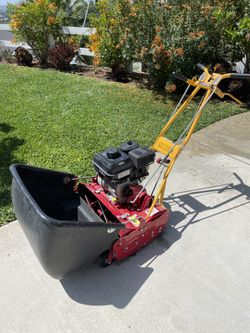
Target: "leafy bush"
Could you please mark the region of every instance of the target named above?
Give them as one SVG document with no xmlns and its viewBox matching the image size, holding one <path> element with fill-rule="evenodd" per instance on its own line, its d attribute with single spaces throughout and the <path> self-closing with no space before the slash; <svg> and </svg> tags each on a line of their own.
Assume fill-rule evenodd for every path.
<svg viewBox="0 0 250 333">
<path fill-rule="evenodd" d="M 95 60 L 96 64 L 101 63 L 111 67 L 113 71 L 124 69 L 129 62 L 134 58 L 141 60 L 146 66 L 151 84 L 157 88 L 163 88 L 170 79 L 173 71 L 179 70 L 188 76 L 196 71 L 195 64 L 199 62 L 209 65 L 214 65 L 219 62 L 241 60 L 245 53 L 250 60 L 249 45 L 250 41 L 249 4 L 248 0 L 226 0 L 222 3 L 218 0 L 193 0 L 191 5 L 189 0 L 170 0 L 166 1 L 148 0 L 133 1 L 125 0 L 100 0 L 97 4 L 98 16 L 92 19 L 92 25 L 97 28 L 96 33 L 91 36 L 91 48 L 96 54 Z"/>
<path fill-rule="evenodd" d="M 48 0 L 36 0 L 34 1 L 28 1 L 19 5 L 9 5 L 8 10 L 11 16 L 11 24 L 12 30 L 17 40 L 25 41 L 30 45 L 34 53 L 41 64 L 46 66 L 47 62 L 50 39 L 51 37 L 56 38 L 60 36 L 60 21 L 57 15 L 57 6 L 52 2 Z"/>
<path fill-rule="evenodd" d="M 214 29 L 214 23 L 212 19 L 212 7 L 208 4 L 212 1 L 193 0 L 191 8 L 187 0 L 172 0 L 166 1 L 142 0 L 133 2 L 128 0 L 100 0 L 97 4 L 97 8 L 99 15 L 92 20 L 92 25 L 96 28 L 96 32 L 91 38 L 91 48 L 96 54 L 95 60 L 97 64 L 101 63 L 111 67 L 113 72 L 120 71 L 134 58 L 141 60 L 146 66 L 149 75 L 149 79 L 153 86 L 159 88 L 164 87 L 172 72 L 177 69 L 181 69 L 186 74 L 193 72 L 195 63 L 204 61 L 208 59 L 212 62 L 220 60 L 223 49 L 218 41 L 219 35 Z"/>
<path fill-rule="evenodd" d="M 241 60 L 245 54 L 249 69 L 250 65 L 250 5 L 248 0 L 225 0 L 223 3 L 218 0 L 193 0 L 191 5 L 188 0 L 170 0 L 166 2 L 161 1 L 142 0 L 134 3 L 135 8 L 136 24 L 133 29 L 137 43 L 137 53 L 145 63 L 147 65 L 151 82 L 156 86 L 163 87 L 165 82 L 170 78 L 171 72 L 179 70 L 189 77 L 196 71 L 195 64 L 199 62 L 212 66 L 219 62 L 229 61 L 231 63 Z M 139 28 L 143 26 L 143 31 Z"/>
<path fill-rule="evenodd" d="M 60 42 L 53 47 L 49 50 L 49 56 L 48 58 L 51 65 L 57 69 L 62 70 L 66 70 L 70 69 L 70 63 L 73 58 L 75 53 L 74 46 L 73 44 Z"/>
<path fill-rule="evenodd" d="M 234 61 L 239 61 L 245 56 L 247 61 L 245 62 L 246 68 L 246 72 L 250 73 L 250 4 L 248 0 L 234 1 L 236 0 L 226 0 L 223 6 L 218 6 L 214 12 L 214 16 L 221 31 L 222 36 L 226 43 L 227 47 L 227 57 Z"/>
<path fill-rule="evenodd" d="M 31 54 L 30 54 L 28 50 L 27 50 L 23 47 L 17 47 L 15 51 L 15 55 L 16 61 L 18 65 L 27 66 L 31 66 L 33 58 Z"/>
<path fill-rule="evenodd" d="M 135 37 L 137 55 L 147 66 L 151 83 L 158 88 L 163 88 L 171 76 L 172 71 L 179 70 L 188 76 L 195 71 L 194 67 L 197 62 L 210 63 L 219 62 L 223 57 L 224 49 L 221 40 L 220 31 L 216 29 L 213 14 L 213 8 L 210 1 L 192 0 L 192 7 L 189 1 L 183 0 L 170 0 L 167 2 L 160 1 L 143 0 L 134 3 L 134 8 L 136 20 L 133 28 L 133 32 Z"/>
<path fill-rule="evenodd" d="M 112 74 L 116 79 L 120 79 L 123 75 L 128 65 L 132 61 L 134 54 L 134 47 L 133 36 L 130 29 L 131 22 L 132 4 L 129 0 L 99 0 L 97 3 L 98 16 L 93 16 L 91 20 L 91 25 L 96 28 L 96 32 L 90 36 L 90 49 L 95 53 L 94 64 L 97 65 L 101 64 L 105 66 L 109 66 L 112 70 Z"/>
</svg>

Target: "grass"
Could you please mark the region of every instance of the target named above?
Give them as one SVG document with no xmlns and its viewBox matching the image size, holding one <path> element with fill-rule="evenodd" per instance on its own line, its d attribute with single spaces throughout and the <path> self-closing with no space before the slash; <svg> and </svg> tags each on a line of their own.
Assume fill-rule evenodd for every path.
<svg viewBox="0 0 250 333">
<path fill-rule="evenodd" d="M 174 107 L 174 102 L 169 99 L 157 98 L 150 91 L 140 89 L 132 85 L 127 85 L 53 71 L 28 68 L 11 65 L 0 65 L 0 83 L 1 87 L 0 104 L 0 225 L 15 219 L 12 208 L 10 195 L 11 179 L 8 168 L 13 163 L 19 162 L 44 167 L 68 171 L 81 175 L 93 174 L 91 162 L 93 153 L 112 145 L 116 146 L 128 139 L 134 139 L 145 145 L 152 144 Z M 214 101 L 209 104 L 201 120 L 198 128 L 204 127 L 218 120 L 245 111 L 234 104 Z M 175 124 L 169 134 L 170 138 L 175 139 L 183 126 L 191 110 L 187 110 L 180 121 Z"/>
</svg>

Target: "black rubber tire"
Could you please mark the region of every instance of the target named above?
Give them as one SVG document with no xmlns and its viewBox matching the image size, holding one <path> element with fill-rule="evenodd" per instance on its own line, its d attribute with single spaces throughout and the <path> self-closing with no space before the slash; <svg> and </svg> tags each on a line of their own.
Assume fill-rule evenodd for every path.
<svg viewBox="0 0 250 333">
<path fill-rule="evenodd" d="M 98 262 L 100 266 L 104 268 L 109 266 L 111 263 L 112 262 L 108 263 L 107 260 L 107 258 L 109 254 L 109 251 L 105 251 L 97 257 L 97 262 Z"/>
</svg>

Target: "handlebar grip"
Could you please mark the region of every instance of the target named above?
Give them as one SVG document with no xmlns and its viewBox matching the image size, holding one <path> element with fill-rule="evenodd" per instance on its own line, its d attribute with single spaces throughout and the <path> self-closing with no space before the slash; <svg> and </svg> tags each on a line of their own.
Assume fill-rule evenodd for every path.
<svg viewBox="0 0 250 333">
<path fill-rule="evenodd" d="M 181 74 L 179 74 L 175 72 L 172 73 L 172 74 L 174 78 L 176 78 L 186 83 L 187 83 L 188 78 L 187 78 Z"/>
<path fill-rule="evenodd" d="M 205 70 L 203 69 L 207 68 L 203 65 L 199 63 L 196 65 L 196 66 L 203 71 Z"/>
<path fill-rule="evenodd" d="M 231 78 L 236 79 L 250 79 L 250 74 L 233 73 L 229 74 L 231 75 Z"/>
</svg>

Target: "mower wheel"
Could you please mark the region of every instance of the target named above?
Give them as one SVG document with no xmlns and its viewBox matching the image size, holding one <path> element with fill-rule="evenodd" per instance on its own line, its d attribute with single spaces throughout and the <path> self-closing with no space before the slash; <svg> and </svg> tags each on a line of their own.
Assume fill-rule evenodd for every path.
<svg viewBox="0 0 250 333">
<path fill-rule="evenodd" d="M 107 260 L 109 253 L 108 249 L 107 251 L 105 251 L 97 257 L 97 262 L 98 262 L 100 266 L 104 268 L 109 266 L 112 262 L 108 262 Z"/>
</svg>

